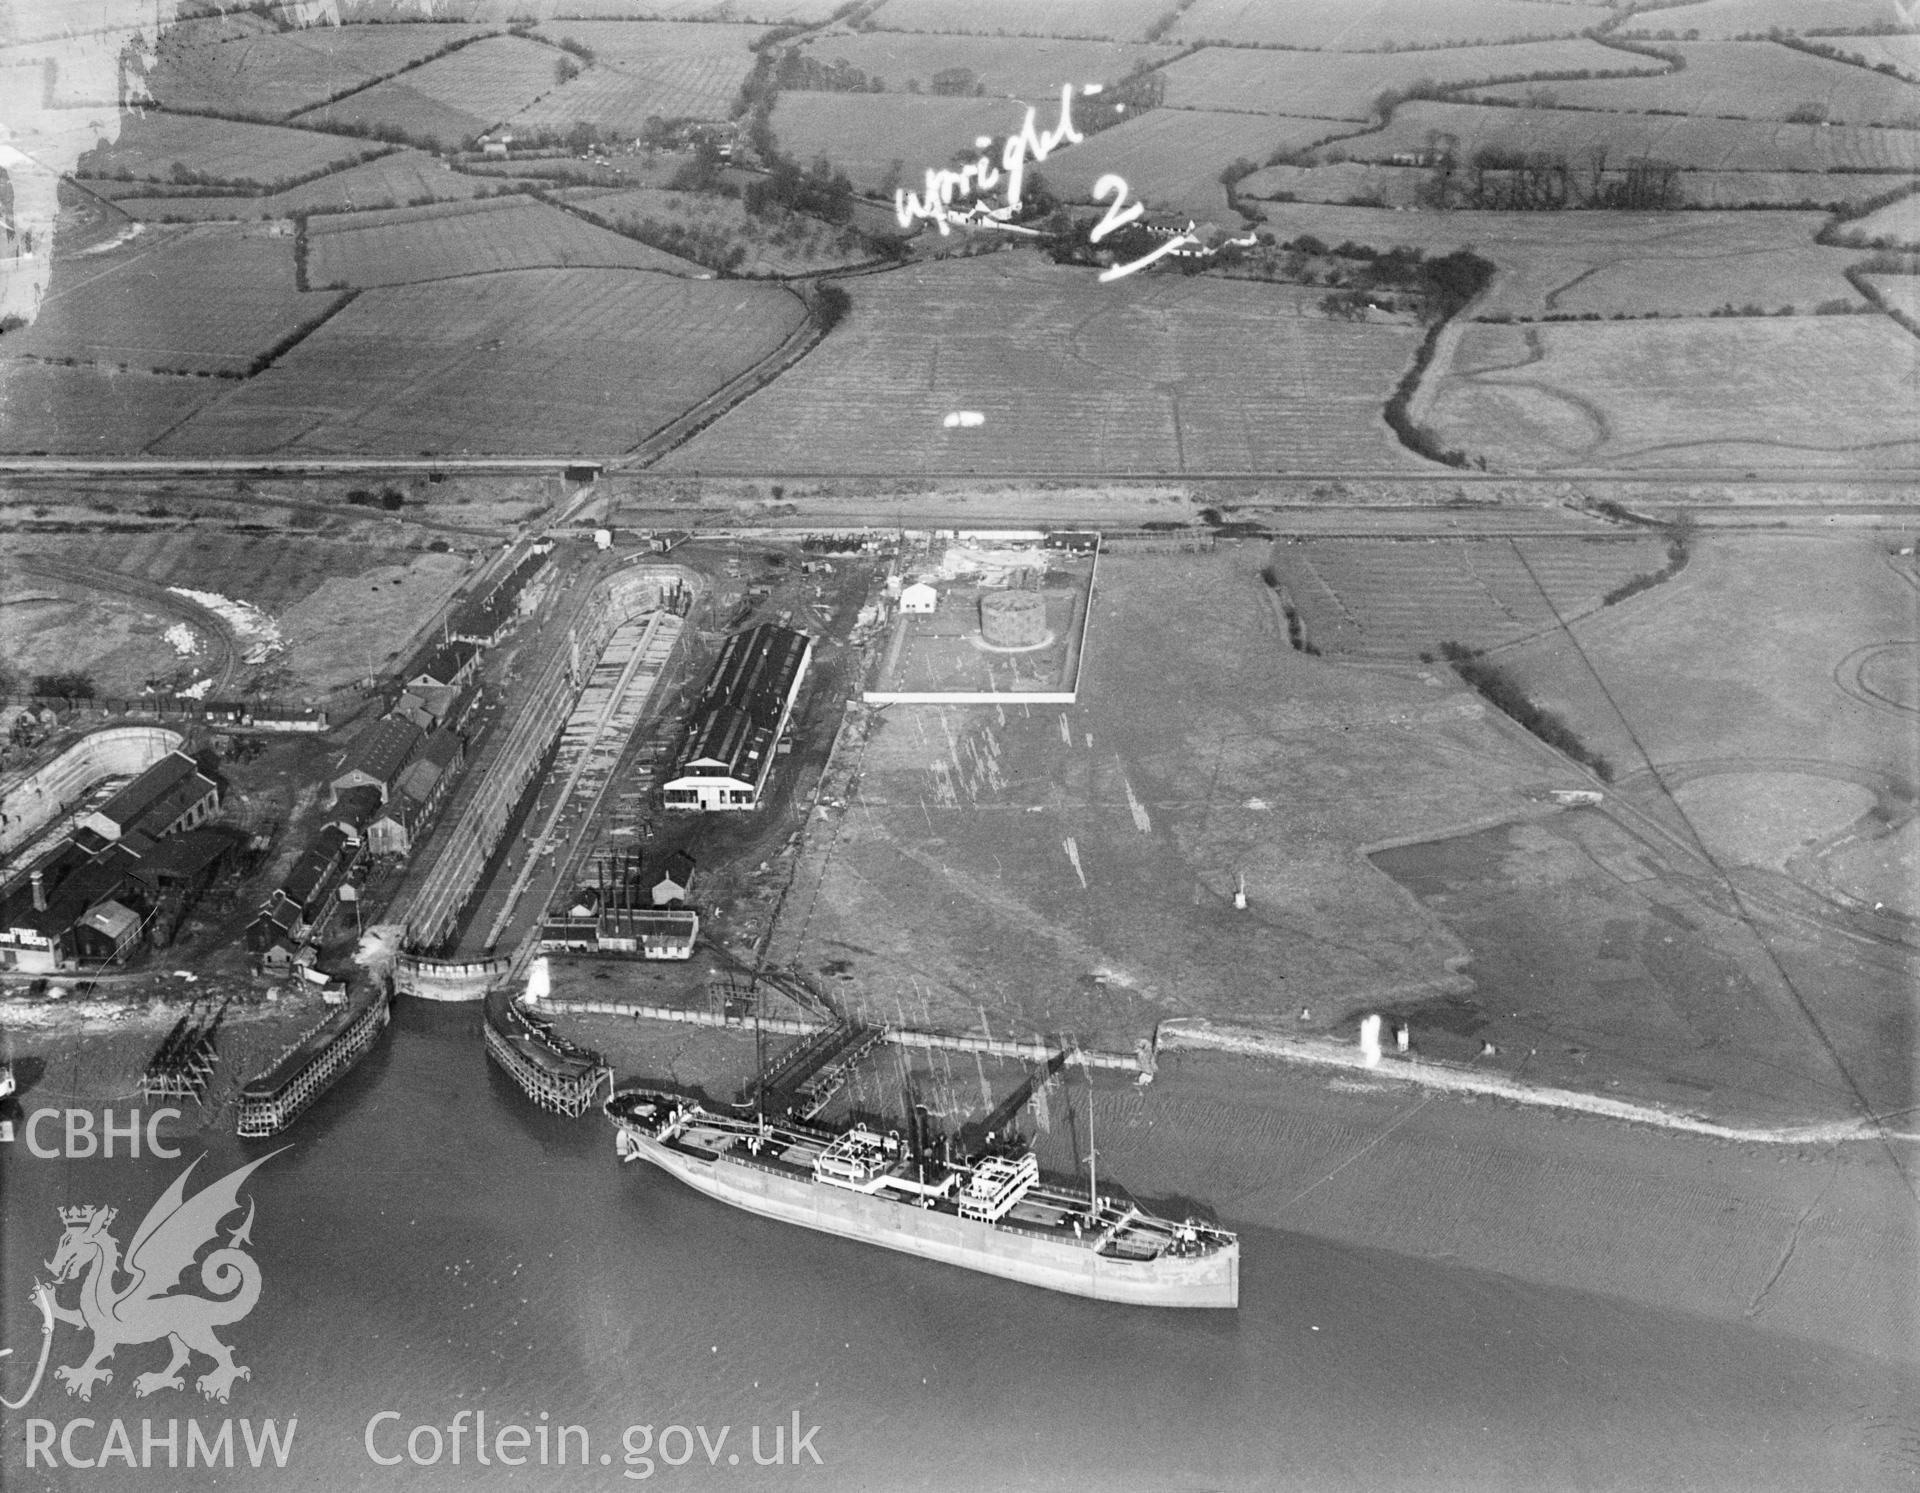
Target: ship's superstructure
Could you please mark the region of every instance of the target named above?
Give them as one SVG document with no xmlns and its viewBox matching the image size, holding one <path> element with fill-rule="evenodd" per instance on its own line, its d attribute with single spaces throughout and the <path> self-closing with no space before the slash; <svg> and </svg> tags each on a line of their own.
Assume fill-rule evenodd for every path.
<svg viewBox="0 0 1920 1493">
<path fill-rule="evenodd" d="M 711 1197 L 763 1216 L 1039 1286 L 1103 1300 L 1143 1305 L 1224 1308 L 1237 1306 L 1239 1245 L 1235 1235 L 1202 1222 L 1158 1219 L 1125 1202 L 1043 1184 L 1033 1153 L 992 1151 L 969 1159 L 860 1125 L 836 1132 L 793 1120 L 716 1113 L 682 1097 L 632 1088 L 618 1092 L 606 1104 L 622 1159 L 648 1161 Z"/>
</svg>

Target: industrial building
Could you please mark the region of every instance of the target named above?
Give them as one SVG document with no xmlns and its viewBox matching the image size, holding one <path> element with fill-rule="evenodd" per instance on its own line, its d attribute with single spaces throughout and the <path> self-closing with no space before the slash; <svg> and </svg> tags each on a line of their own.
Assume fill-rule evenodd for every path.
<svg viewBox="0 0 1920 1493">
<path fill-rule="evenodd" d="M 218 810 L 220 788 L 184 754 L 174 750 L 82 819 L 71 838 L 32 862 L 27 872 L 0 892 L 0 967 L 39 973 L 123 959 L 149 931 L 158 945 L 169 941 L 182 917 L 208 885 L 232 865 L 244 836 L 203 822 Z"/>
<path fill-rule="evenodd" d="M 807 635 L 768 622 L 728 638 L 691 713 L 687 734 L 663 781 L 663 802 L 668 809 L 748 811 L 758 807 L 776 755 L 776 746 L 788 724 L 810 661 L 812 644 Z"/>
<path fill-rule="evenodd" d="M 361 733 L 347 750 L 339 770 L 329 783 L 336 804 L 342 793 L 359 786 L 377 789 L 383 803 L 393 795 L 402 772 L 420 750 L 426 737 L 418 726 L 401 716 L 388 715 Z"/>
<path fill-rule="evenodd" d="M 114 794 L 107 802 L 81 820 L 79 828 L 97 835 L 103 843 L 111 843 L 136 830 L 154 841 L 196 826 L 218 813 L 219 786 L 199 770 L 193 758 L 175 749 Z"/>
</svg>

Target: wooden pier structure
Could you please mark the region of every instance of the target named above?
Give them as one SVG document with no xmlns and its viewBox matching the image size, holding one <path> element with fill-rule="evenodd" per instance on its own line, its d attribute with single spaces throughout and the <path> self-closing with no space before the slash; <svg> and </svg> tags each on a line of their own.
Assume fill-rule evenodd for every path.
<svg viewBox="0 0 1920 1493">
<path fill-rule="evenodd" d="M 181 1017 L 154 1053 L 139 1081 L 141 1097 L 201 1101 L 218 1059 L 216 1038 L 226 1010 L 224 1004 L 211 1020 L 202 1021 L 190 1013 Z"/>
</svg>

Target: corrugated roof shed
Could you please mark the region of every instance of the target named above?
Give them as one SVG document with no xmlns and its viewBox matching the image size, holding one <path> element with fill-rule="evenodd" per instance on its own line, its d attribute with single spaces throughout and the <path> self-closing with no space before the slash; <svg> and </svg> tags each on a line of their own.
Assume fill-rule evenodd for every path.
<svg viewBox="0 0 1920 1493">
<path fill-rule="evenodd" d="M 794 682 L 803 667 L 811 640 L 804 634 L 769 622 L 729 637 L 702 692 L 700 708 L 716 708 L 723 705 L 743 711 L 761 726 L 776 727 Z"/>
<path fill-rule="evenodd" d="M 418 727 L 401 717 L 388 716 L 361 734 L 348 749 L 339 776 L 357 772 L 379 783 L 390 785 L 426 739 Z"/>
<path fill-rule="evenodd" d="M 176 750 L 166 755 L 117 792 L 95 814 L 117 826 L 122 832 L 137 825 L 149 825 L 159 831 L 208 794 L 217 791 L 217 785 L 200 773 L 192 757 Z"/>
</svg>

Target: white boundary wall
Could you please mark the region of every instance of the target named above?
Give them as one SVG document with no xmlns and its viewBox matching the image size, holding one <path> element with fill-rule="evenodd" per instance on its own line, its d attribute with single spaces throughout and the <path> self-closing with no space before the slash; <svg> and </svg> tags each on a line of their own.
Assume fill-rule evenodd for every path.
<svg viewBox="0 0 1920 1493">
<path fill-rule="evenodd" d="M 103 729 L 92 733 L 6 790 L 0 801 L 0 856 L 8 855 L 40 833 L 106 777 L 138 775 L 184 743 L 180 733 L 159 726 L 131 725 Z"/>
</svg>

